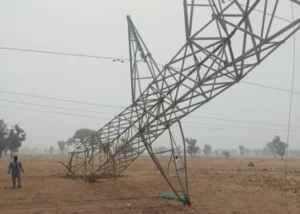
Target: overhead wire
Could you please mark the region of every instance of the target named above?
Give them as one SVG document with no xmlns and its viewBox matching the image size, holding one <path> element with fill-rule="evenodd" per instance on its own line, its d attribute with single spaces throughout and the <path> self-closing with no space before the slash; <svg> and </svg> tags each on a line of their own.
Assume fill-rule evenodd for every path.
<svg viewBox="0 0 300 214">
<path fill-rule="evenodd" d="M 124 109 L 125 107 L 126 106 L 106 105 L 94 103 L 90 103 L 82 101 L 70 100 L 58 98 L 44 96 L 29 94 L 14 92 L 0 90 L 0 92 L 17 95 L 33 97 L 38 98 L 62 101 L 68 102 L 75 103 L 90 105 L 100 106 L 120 109 Z M 256 124 L 274 126 L 288 126 L 284 124 L 266 122 L 258 121 L 238 120 L 216 117 L 199 116 L 193 115 L 189 115 L 186 117 L 193 118 L 199 118 L 204 119 L 221 121 L 230 122 L 241 123 L 252 124 Z M 0 101 L 15 103 L 31 105 L 54 108 L 79 111 L 85 112 L 98 113 L 108 114 L 115 115 L 112 113 L 101 112 L 88 110 L 75 108 L 70 108 L 54 106 L 41 104 L 32 103 L 26 102 L 16 101 L 4 99 L 0 99 Z M 300 126 L 294 125 L 290 127 L 300 127 Z"/>
<path fill-rule="evenodd" d="M 111 60 L 118 60 L 129 61 L 129 59 L 113 57 L 101 56 L 86 54 L 80 54 L 72 53 L 62 52 L 52 51 L 38 50 L 32 49 L 16 48 L 0 46 L 0 49 L 5 50 L 17 51 L 26 52 L 41 53 L 45 54 L 60 55 L 68 56 L 79 57 L 91 58 Z"/>
<path fill-rule="evenodd" d="M 290 23 L 294 22 L 292 21 L 287 19 L 279 16 L 274 15 L 274 17 L 273 14 L 269 13 L 266 12 L 266 15 L 271 16 L 273 16 L 273 17 L 283 21 Z M 257 9 L 253 9 L 254 11 L 264 14 L 265 12 L 261 10 Z M 246 7 L 248 7 L 244 4 L 242 4 L 240 3 L 241 6 Z M 232 2 L 234 0 L 227 0 Z"/>
<path fill-rule="evenodd" d="M 0 97 L 0 101 L 13 103 L 29 105 L 36 106 L 52 108 L 67 110 L 79 111 L 83 112 L 96 113 L 101 114 L 116 115 L 113 113 L 101 112 L 97 111 L 93 111 L 85 109 L 71 108 L 56 106 L 40 104 L 33 103 L 27 102 L 17 101 L 2 99 Z"/>
<path fill-rule="evenodd" d="M 92 58 L 109 60 L 130 61 L 130 59 L 126 58 L 111 57 L 94 55 L 86 54 L 69 53 L 65 52 L 50 51 L 40 50 L 30 49 L 20 48 L 16 48 L 10 47 L 0 46 L 0 49 L 4 50 L 19 51 L 26 52 L 41 53 L 46 54 L 61 55 L 68 56 L 81 57 Z M 241 83 L 249 84 L 250 85 L 262 87 L 272 89 L 286 92 L 290 92 L 289 90 L 283 89 L 276 87 L 269 86 L 261 84 L 253 83 L 251 82 L 241 81 Z M 289 20 L 281 17 L 277 16 L 274 15 L 274 19 L 275 18 L 291 23 L 292 21 Z M 256 9 L 254 9 L 254 11 L 262 13 L 264 13 L 264 11 Z M 272 14 L 268 13 L 265 14 L 272 17 Z M 300 94 L 300 92 L 291 92 L 293 93 Z M 245 7 L 246 5 L 244 4 L 240 4 Z M 157 65 L 164 66 L 163 64 L 159 64 Z M 144 62 L 142 61 L 137 61 L 140 62 Z M 228 0 L 230 1 L 232 0 Z"/>
<path fill-rule="evenodd" d="M 130 61 L 130 59 L 124 58 L 111 57 L 92 55 L 84 54 L 68 53 L 64 52 L 48 51 L 31 49 L 15 48 L 10 47 L 6 47 L 0 46 L 0 49 L 5 50 L 19 51 L 26 52 L 41 53 L 46 54 L 50 54 L 68 56 L 82 57 L 93 58 L 102 59 L 106 60 L 121 61 Z M 269 86 L 261 84 L 244 81 L 239 81 L 242 83 L 254 86 L 256 86 L 271 89 L 280 91 L 289 92 L 291 92 L 289 90 L 276 87 Z M 144 61 L 140 60 L 136 62 L 144 63 Z M 157 63 L 157 65 L 164 66 L 163 64 Z M 300 92 L 294 92 L 292 93 L 299 94 L 300 94 Z M 0 91 L 0 92 L 5 93 L 1 91 Z"/>
<path fill-rule="evenodd" d="M 99 117 L 95 116 L 83 115 L 68 113 L 58 112 L 48 111 L 33 109 L 24 108 L 7 106 L 0 105 L 0 108 L 5 108 L 22 110 L 29 111 L 45 113 L 55 114 L 71 116 L 81 117 L 85 118 L 100 119 L 107 119 L 109 120 L 111 118 Z M 245 132 L 256 132 L 265 133 L 269 133 L 271 132 L 252 130 L 234 129 L 216 128 L 212 127 L 194 126 L 184 126 L 190 128 L 204 129 L 213 130 L 226 131 Z M 277 130 L 280 131 L 286 131 L 284 130 Z M 295 131 L 295 133 L 300 133 Z"/>
<path fill-rule="evenodd" d="M 239 120 L 235 120 L 223 118 L 215 117 L 198 116 L 188 116 L 191 117 L 206 119 L 217 120 L 221 121 L 234 122 L 242 123 L 253 124 L 267 125 L 274 126 L 287 126 L 287 125 L 275 123 L 263 122 L 255 121 Z M 300 127 L 300 126 L 292 126 L 295 127 Z"/>
<path fill-rule="evenodd" d="M 288 131 L 284 129 L 277 129 L 269 128 L 259 127 L 239 126 L 235 126 L 224 124 L 207 123 L 199 122 L 184 121 L 184 123 L 197 124 L 206 125 L 221 126 L 225 127 L 240 128 L 256 129 L 261 130 L 261 129 L 264 130 L 281 131 Z M 300 131 L 300 130 L 292 130 L 295 131 Z"/>
<path fill-rule="evenodd" d="M 0 98 L 0 101 L 5 102 L 20 104 L 35 106 L 50 108 L 60 109 L 65 110 L 78 111 L 92 113 L 102 114 L 111 115 L 116 115 L 113 113 L 103 112 L 87 110 L 85 109 L 72 108 L 56 106 L 40 104 L 33 103 L 27 102 L 18 101 L 3 99 Z M 287 131 L 283 129 L 276 129 L 260 127 L 252 127 L 246 126 L 248 127 L 242 126 L 235 126 L 223 124 L 208 123 L 198 122 L 188 121 L 184 121 L 184 123 L 196 124 L 205 125 L 209 125 L 220 126 L 237 128 L 241 128 L 260 129 L 270 130 L 279 131 Z M 263 125 L 270 125 L 270 123 L 263 123 Z M 79 116 L 83 116 L 85 115 L 81 115 Z M 295 130 L 293 131 L 297 131 L 299 130 Z M 272 125 L 274 125 L 273 123 Z M 296 125 L 295 127 L 297 127 Z"/>
<path fill-rule="evenodd" d="M 254 130 L 250 130 L 234 129 L 219 128 L 211 127 L 195 126 L 183 126 L 185 127 L 197 129 L 205 129 L 212 130 L 227 131 L 242 132 L 248 132 L 263 133 L 271 133 L 273 132 L 262 131 Z M 294 132 L 297 133 L 298 135 L 298 132 Z M 286 132 L 286 130 L 283 131 Z"/>
<path fill-rule="evenodd" d="M 51 97 L 38 95 L 23 93 L 8 91 L 4 90 L 0 90 L 0 93 L 12 94 L 17 95 L 25 96 L 38 98 L 52 100 L 60 101 L 74 103 L 90 105 L 97 106 L 105 107 L 114 108 L 124 109 L 125 107 L 118 106 L 114 105 L 109 105 L 94 103 L 81 101 L 75 100 L 66 99 Z"/>
<path fill-rule="evenodd" d="M 198 122 L 184 121 L 184 123 L 188 123 L 192 124 L 201 125 L 216 126 L 230 128 L 241 128 L 239 129 L 228 129 L 220 128 L 208 127 L 190 126 L 188 125 L 184 127 L 201 128 L 220 130 L 243 131 L 258 132 L 264 132 L 262 131 L 254 131 L 256 130 L 260 130 L 277 131 L 286 131 L 288 130 L 280 129 L 276 129 L 260 127 L 255 127 L 235 126 L 223 124 L 219 124 L 205 123 Z M 90 115 L 82 115 L 71 113 L 62 112 L 44 111 L 46 110 L 31 109 L 19 107 L 7 106 L 0 105 L 0 108 L 16 109 L 21 110 L 37 112 L 55 114 L 79 117 L 97 119 L 105 119 L 110 120 L 111 118 L 102 117 Z M 292 132 L 299 133 L 300 135 L 300 130 L 291 130 Z M 42 106 L 49 107 L 51 106 L 45 105 Z M 80 109 L 71 109 L 74 110 L 82 110 Z M 27 104 L 31 105 L 35 104 L 29 103 Z M 60 107 L 54 106 L 58 109 Z M 255 130 L 248 130 L 250 129 L 255 129 Z M 67 108 L 61 108 L 64 109 L 69 109 Z M 244 129 L 249 129 L 247 130 L 242 130 Z M 19 103 L 21 102 L 17 102 L 15 103 Z"/>
<path fill-rule="evenodd" d="M 282 91 L 295 94 L 300 94 L 300 92 L 287 90 L 287 89 L 278 88 L 278 87 L 269 86 L 261 84 L 255 83 L 244 81 L 239 81 L 242 83 L 251 85 L 256 86 L 257 86 L 261 87 L 275 90 Z"/>
<path fill-rule="evenodd" d="M 54 114 L 66 115 L 80 117 L 90 118 L 99 119 L 106 119 L 110 120 L 112 118 L 108 118 L 96 116 L 82 115 L 70 113 L 60 112 L 47 111 L 43 110 L 33 109 L 24 108 L 20 107 L 16 107 L 0 105 L 0 108 L 16 109 L 21 110 L 32 111 L 36 112 L 40 112 Z"/>
<path fill-rule="evenodd" d="M 229 119 L 217 117 L 198 116 L 193 115 L 189 115 L 186 117 L 191 118 L 199 118 L 207 120 L 214 120 L 228 122 L 240 123 L 255 124 L 273 126 L 287 126 L 287 125 L 276 123 L 264 122 L 260 121 L 256 121 L 238 120 Z M 3 99 L 0 98 L 0 101 L 8 102 L 13 103 L 23 104 L 37 106 L 53 108 L 61 109 L 78 111 L 85 112 L 95 113 L 106 114 L 115 115 L 114 113 L 110 113 L 97 111 L 93 111 L 85 109 L 73 108 L 62 107 L 49 105 L 39 104 L 27 102 L 18 101 Z M 294 125 L 290 127 L 300 127 L 300 126 Z M 120 106 L 116 106 L 114 107 L 118 107 Z M 119 107 L 122 108 L 124 107 Z"/>
</svg>

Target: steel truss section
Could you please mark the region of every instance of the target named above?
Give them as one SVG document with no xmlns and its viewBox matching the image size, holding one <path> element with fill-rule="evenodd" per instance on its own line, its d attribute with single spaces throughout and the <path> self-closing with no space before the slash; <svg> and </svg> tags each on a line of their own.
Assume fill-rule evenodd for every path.
<svg viewBox="0 0 300 214">
<path fill-rule="evenodd" d="M 132 100 L 133 104 L 137 97 L 139 97 L 145 89 L 149 83 L 153 81 L 159 74 L 160 70 L 140 35 L 131 20 L 130 16 L 127 16 L 128 26 L 129 51 L 130 61 L 130 72 L 131 82 Z M 139 71 L 139 67 L 145 67 L 146 72 Z M 138 62 L 145 62 L 142 64 Z"/>
<path fill-rule="evenodd" d="M 187 179 L 186 152 L 181 155 L 175 142 L 170 127 L 178 122 L 183 136 L 180 120 L 216 97 L 240 81 L 283 44 L 300 29 L 300 18 L 290 22 L 284 22 L 275 18 L 278 10 L 282 8 L 283 0 L 266 1 L 254 0 L 244 0 L 242 5 L 240 0 L 183 0 L 184 6 L 184 17 L 186 42 L 175 55 L 163 68 L 159 69 L 153 58 L 129 17 L 127 17 L 128 25 L 132 98 L 133 103 L 108 123 L 83 145 L 79 145 L 72 154 L 66 171 L 73 175 L 79 175 L 90 180 L 102 177 L 118 177 L 146 150 L 173 191 L 177 198 L 185 204 L 190 204 Z M 171 147 L 170 151 L 171 156 L 168 168 L 164 169 L 152 147 L 154 141 L 166 131 L 169 131 Z M 175 180 L 170 177 L 172 173 L 168 173 L 170 166 L 175 160 L 174 156 L 179 156 L 183 170 L 175 168 Z M 139 68 L 141 61 L 145 62 L 148 70 L 147 74 L 141 74 Z M 148 85 L 141 83 L 145 79 L 151 80 Z M 264 12 L 259 16 L 255 9 L 259 9 Z M 297 6 L 298 0 L 293 0 L 296 4 Z"/>
</svg>

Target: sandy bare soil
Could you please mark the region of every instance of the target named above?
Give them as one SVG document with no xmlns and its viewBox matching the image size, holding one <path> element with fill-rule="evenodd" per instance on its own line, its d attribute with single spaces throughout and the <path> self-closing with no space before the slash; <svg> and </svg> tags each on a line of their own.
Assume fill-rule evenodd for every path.
<svg viewBox="0 0 300 214">
<path fill-rule="evenodd" d="M 125 173 L 125 177 L 117 179 L 106 179 L 100 180 L 95 183 L 86 183 L 80 180 L 73 180 L 60 177 L 62 166 L 57 162 L 63 159 L 67 162 L 67 157 L 55 156 L 24 156 L 20 155 L 25 171 L 23 175 L 23 189 L 11 189 L 11 176 L 6 174 L 9 160 L 6 156 L 0 160 L 0 214 L 25 213 L 107 213 L 173 213 L 230 213 L 234 214 L 247 213 L 287 213 L 287 207 L 289 213 L 300 214 L 300 160 L 290 160 L 287 169 L 286 193 L 284 189 L 285 177 L 285 162 L 280 160 L 256 158 L 232 158 L 200 157 L 193 159 L 189 159 L 189 169 L 190 193 L 193 207 L 184 207 L 179 203 L 158 198 L 161 193 L 172 193 L 149 158 L 143 157 L 139 158 Z M 255 162 L 255 167 L 247 167 L 249 161 Z"/>
</svg>

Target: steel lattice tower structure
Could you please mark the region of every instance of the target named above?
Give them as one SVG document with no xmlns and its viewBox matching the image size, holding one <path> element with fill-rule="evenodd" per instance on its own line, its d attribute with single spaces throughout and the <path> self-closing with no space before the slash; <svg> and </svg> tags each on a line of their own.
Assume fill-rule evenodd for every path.
<svg viewBox="0 0 300 214">
<path fill-rule="evenodd" d="M 132 104 L 114 118 L 84 143 L 79 145 L 71 154 L 70 160 L 66 167 L 69 174 L 82 176 L 87 179 L 94 179 L 102 177 L 118 177 L 146 150 L 177 198 L 184 203 L 190 204 L 188 189 L 187 169 L 185 145 L 183 131 L 180 120 L 216 97 L 237 83 L 247 75 L 300 29 L 300 18 L 289 22 L 285 21 L 278 22 L 276 18 L 277 11 L 282 7 L 283 2 L 287 3 L 289 1 L 277 0 L 245 0 L 243 5 L 240 0 L 183 0 L 184 10 L 185 35 L 186 41 L 170 61 L 161 70 L 156 63 L 130 18 L 127 15 L 130 61 L 130 68 L 132 95 Z M 171 153 L 168 166 L 163 166 L 157 156 L 160 152 L 154 152 L 152 146 L 156 139 L 166 131 L 170 134 L 171 149 L 165 152 Z M 184 152 L 181 154 L 170 129 L 174 124 L 178 124 L 181 131 Z M 179 157 L 180 167 L 173 167 L 175 156 Z M 141 63 L 147 68 L 147 74 L 140 72 Z M 258 8 L 262 11 L 260 17 L 255 13 Z M 292 0 L 295 6 L 299 6 L 299 0 Z M 143 80 L 148 80 L 149 84 L 143 84 Z M 175 170 L 175 174 L 167 173 L 171 170 Z"/>
</svg>

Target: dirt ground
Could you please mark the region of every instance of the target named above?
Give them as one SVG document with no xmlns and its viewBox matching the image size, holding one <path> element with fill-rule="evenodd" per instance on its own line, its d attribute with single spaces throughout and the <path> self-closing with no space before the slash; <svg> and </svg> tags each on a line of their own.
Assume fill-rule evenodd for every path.
<svg viewBox="0 0 300 214">
<path fill-rule="evenodd" d="M 287 168 L 287 178 L 285 186 L 285 162 L 278 159 L 266 158 L 231 158 L 227 160 L 222 157 L 200 157 L 189 159 L 189 186 L 192 203 L 192 207 L 185 207 L 177 202 L 160 199 L 159 194 L 164 193 L 172 193 L 149 158 L 141 157 L 124 173 L 125 177 L 115 179 L 102 179 L 94 183 L 86 183 L 80 180 L 73 180 L 60 177 L 62 166 L 57 162 L 68 157 L 54 156 L 24 156 L 20 155 L 25 171 L 23 175 L 23 189 L 11 189 L 11 176 L 6 174 L 9 158 L 3 157 L 0 161 L 0 213 L 4 214 L 23 213 L 21 214 L 34 213 L 103 213 L 107 214 L 112 213 L 198 213 L 230 213 L 234 214 L 249 213 L 273 213 L 281 213 L 300 214 L 300 160 L 290 159 Z M 255 163 L 255 167 L 248 167 L 249 160 Z"/>
</svg>

